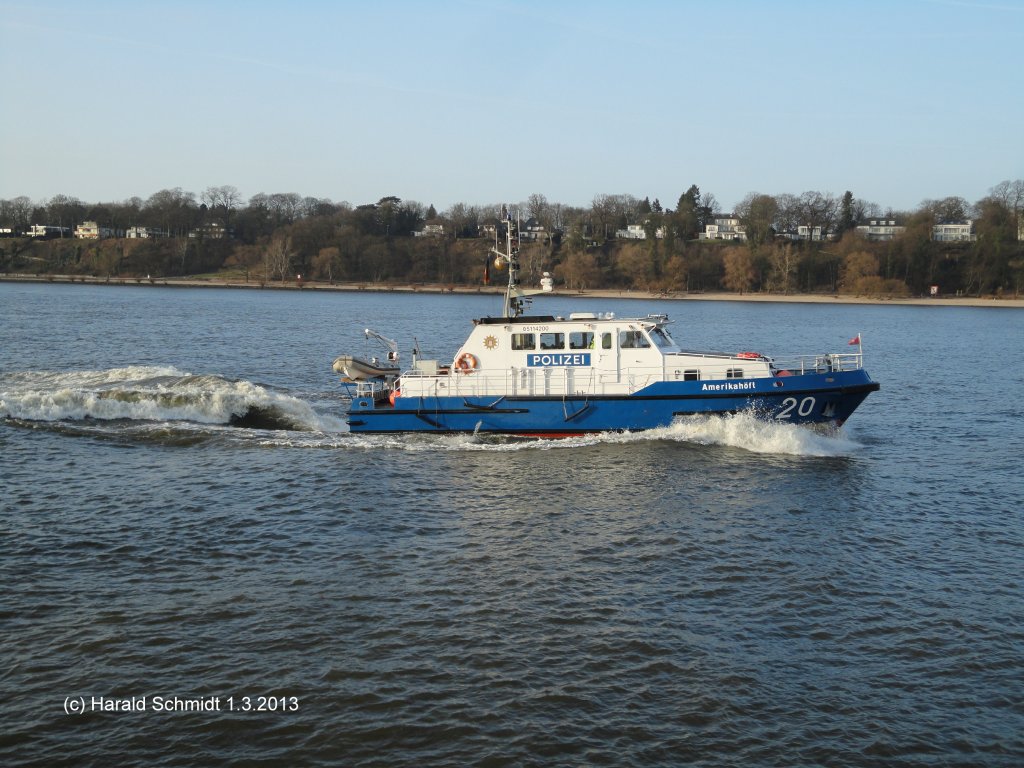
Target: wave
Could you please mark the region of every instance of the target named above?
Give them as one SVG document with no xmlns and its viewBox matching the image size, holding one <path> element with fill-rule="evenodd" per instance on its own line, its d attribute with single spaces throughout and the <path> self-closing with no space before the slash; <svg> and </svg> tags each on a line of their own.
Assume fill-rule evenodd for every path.
<svg viewBox="0 0 1024 768">
<path fill-rule="evenodd" d="M 314 431 L 328 431 L 340 428 L 337 421 L 320 415 L 305 401 L 244 380 L 232 380 L 209 374 L 194 375 L 171 367 L 149 366 L 131 366 L 113 369 L 58 372 L 32 371 L 0 375 L 0 415 L 19 420 L 43 422 L 96 420 L 109 421 L 188 422 L 206 425 L 227 425 L 258 429 Z"/>
<path fill-rule="evenodd" d="M 260 444 L 280 447 L 329 448 L 408 451 L 505 452 L 582 448 L 592 446 L 665 441 L 736 448 L 756 453 L 802 456 L 846 456 L 862 447 L 839 432 L 822 432 L 806 427 L 761 420 L 746 412 L 728 416 L 698 416 L 679 419 L 668 427 L 640 432 L 608 432 L 558 439 L 544 439 L 486 435 L 354 435 L 348 432 L 342 419 L 320 414 L 305 400 L 243 380 L 233 380 L 210 374 L 192 374 L 167 366 L 132 366 L 102 370 L 17 372 L 0 375 L 0 416 L 28 422 L 70 423 L 97 422 L 153 424 L 178 423 L 308 433 L 308 438 L 267 438 Z"/>
<path fill-rule="evenodd" d="M 844 435 L 837 427 L 803 426 L 761 419 L 748 412 L 742 412 L 724 416 L 696 416 L 681 418 L 668 427 L 661 430 L 653 430 L 652 436 L 659 439 L 674 440 L 705 445 L 716 445 L 742 449 L 755 453 L 803 456 L 843 456 L 854 452 L 863 447 Z"/>
<path fill-rule="evenodd" d="M 266 437 L 261 444 L 268 447 L 329 448 L 348 450 L 394 450 L 412 453 L 453 452 L 509 452 L 574 449 L 605 445 L 630 445 L 659 442 L 671 442 L 724 447 L 769 455 L 821 457 L 848 456 L 863 447 L 836 430 L 765 421 L 745 411 L 734 415 L 684 417 L 667 427 L 638 432 L 608 432 L 553 439 L 480 434 L 354 434 L 345 432 L 307 437 Z"/>
</svg>

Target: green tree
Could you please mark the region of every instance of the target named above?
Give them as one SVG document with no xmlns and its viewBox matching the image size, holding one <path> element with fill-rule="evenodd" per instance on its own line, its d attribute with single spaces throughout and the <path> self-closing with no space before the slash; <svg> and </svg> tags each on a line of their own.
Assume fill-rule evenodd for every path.
<svg viewBox="0 0 1024 768">
<path fill-rule="evenodd" d="M 692 240 L 697 238 L 700 232 L 702 212 L 701 207 L 701 194 L 697 185 L 692 185 L 689 189 L 680 196 L 674 216 L 674 221 L 680 237 L 684 240 Z"/>
<path fill-rule="evenodd" d="M 854 204 L 854 200 L 852 192 L 846 191 L 841 199 L 839 218 L 836 229 L 836 234 L 841 237 L 844 233 L 855 228 L 857 222 L 855 217 Z"/>
</svg>

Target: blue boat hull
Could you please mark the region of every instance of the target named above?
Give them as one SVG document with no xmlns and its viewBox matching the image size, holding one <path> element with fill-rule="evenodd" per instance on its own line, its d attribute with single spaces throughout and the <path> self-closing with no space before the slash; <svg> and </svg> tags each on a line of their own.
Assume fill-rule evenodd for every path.
<svg viewBox="0 0 1024 768">
<path fill-rule="evenodd" d="M 880 388 L 862 369 L 847 371 L 740 380 L 659 382 L 629 395 L 605 396 L 586 395 L 479 397 L 396 397 L 394 404 L 356 397 L 348 413 L 349 428 L 353 433 L 478 433 L 561 436 L 596 432 L 645 430 L 669 426 L 676 418 L 692 415 L 724 415 L 746 410 L 767 421 L 798 424 L 829 423 L 841 425 L 870 393 Z"/>
</svg>

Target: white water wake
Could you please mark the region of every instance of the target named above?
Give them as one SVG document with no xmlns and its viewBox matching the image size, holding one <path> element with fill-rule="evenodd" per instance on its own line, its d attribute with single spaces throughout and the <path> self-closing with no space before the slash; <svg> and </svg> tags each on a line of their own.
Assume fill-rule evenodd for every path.
<svg viewBox="0 0 1024 768">
<path fill-rule="evenodd" d="M 92 420 L 113 421 L 188 422 L 205 425 L 233 425 L 260 428 L 314 431 L 328 431 L 341 429 L 339 421 L 318 415 L 309 404 L 298 398 L 271 390 L 248 381 L 235 381 L 208 374 L 194 375 L 171 367 L 131 366 L 104 370 L 70 371 L 65 372 L 33 371 L 4 374 L 0 378 L 0 417 L 43 422 Z"/>
<path fill-rule="evenodd" d="M 268 447 L 332 448 L 421 452 L 508 452 L 569 449 L 603 445 L 634 444 L 662 441 L 730 447 L 761 454 L 804 456 L 840 456 L 852 453 L 862 447 L 839 432 L 826 433 L 790 424 L 764 421 L 744 412 L 730 416 L 698 416 L 681 419 L 667 427 L 641 432 L 607 432 L 557 439 L 514 438 L 488 435 L 432 435 L 428 434 L 354 435 L 348 432 L 342 418 L 320 414 L 305 400 L 243 380 L 231 380 L 211 374 L 194 375 L 172 367 L 133 366 L 103 370 L 18 372 L 0 375 L 0 417 L 37 422 L 84 421 L 158 423 L 175 422 L 214 426 L 224 425 L 290 431 L 292 436 L 265 437 L 260 443 Z"/>
<path fill-rule="evenodd" d="M 673 440 L 704 445 L 717 445 L 743 449 L 754 453 L 805 456 L 834 456 L 847 455 L 860 449 L 861 445 L 843 435 L 841 431 L 829 428 L 823 431 L 818 428 L 760 419 L 747 412 L 724 416 L 696 416 L 679 419 L 667 428 L 645 433 L 656 439 Z"/>
<path fill-rule="evenodd" d="M 562 438 L 524 438 L 490 435 L 448 434 L 435 435 L 422 433 L 381 435 L 341 433 L 324 437 L 324 447 L 373 450 L 396 450 L 415 453 L 444 451 L 463 452 L 508 452 L 575 449 L 604 445 L 626 445 L 659 442 L 673 442 L 734 448 L 760 454 L 821 457 L 846 456 L 858 451 L 862 446 L 836 430 L 822 431 L 810 427 L 762 420 L 747 412 L 726 416 L 697 416 L 680 419 L 668 427 L 636 432 L 605 432 Z M 280 444 L 288 438 L 272 438 L 271 443 Z"/>
</svg>

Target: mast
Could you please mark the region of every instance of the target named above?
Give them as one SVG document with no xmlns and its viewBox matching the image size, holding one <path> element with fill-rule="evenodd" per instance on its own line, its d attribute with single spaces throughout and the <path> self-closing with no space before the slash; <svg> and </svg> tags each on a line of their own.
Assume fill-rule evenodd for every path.
<svg viewBox="0 0 1024 768">
<path fill-rule="evenodd" d="M 494 264 L 499 269 L 508 266 L 509 278 L 504 297 L 503 316 L 508 319 L 518 318 L 533 301 L 532 296 L 541 293 L 550 293 L 553 289 L 553 280 L 548 272 L 543 273 L 540 290 L 522 290 L 520 283 L 520 266 L 519 259 L 520 229 L 518 221 L 513 222 L 511 213 L 503 206 L 503 217 L 506 229 L 505 236 L 506 240 L 505 251 L 500 251 L 497 247 L 498 235 L 495 236 L 495 245 L 489 253 L 495 255 Z"/>
<path fill-rule="evenodd" d="M 504 252 L 500 251 L 496 247 L 492 249 L 492 253 L 496 255 L 495 264 L 500 268 L 504 262 L 508 264 L 509 279 L 504 298 L 503 316 L 510 319 L 519 317 L 531 300 L 520 290 L 519 263 L 519 231 L 518 222 L 513 222 L 511 213 L 506 210 L 504 218 L 506 227 L 506 248 Z"/>
</svg>

